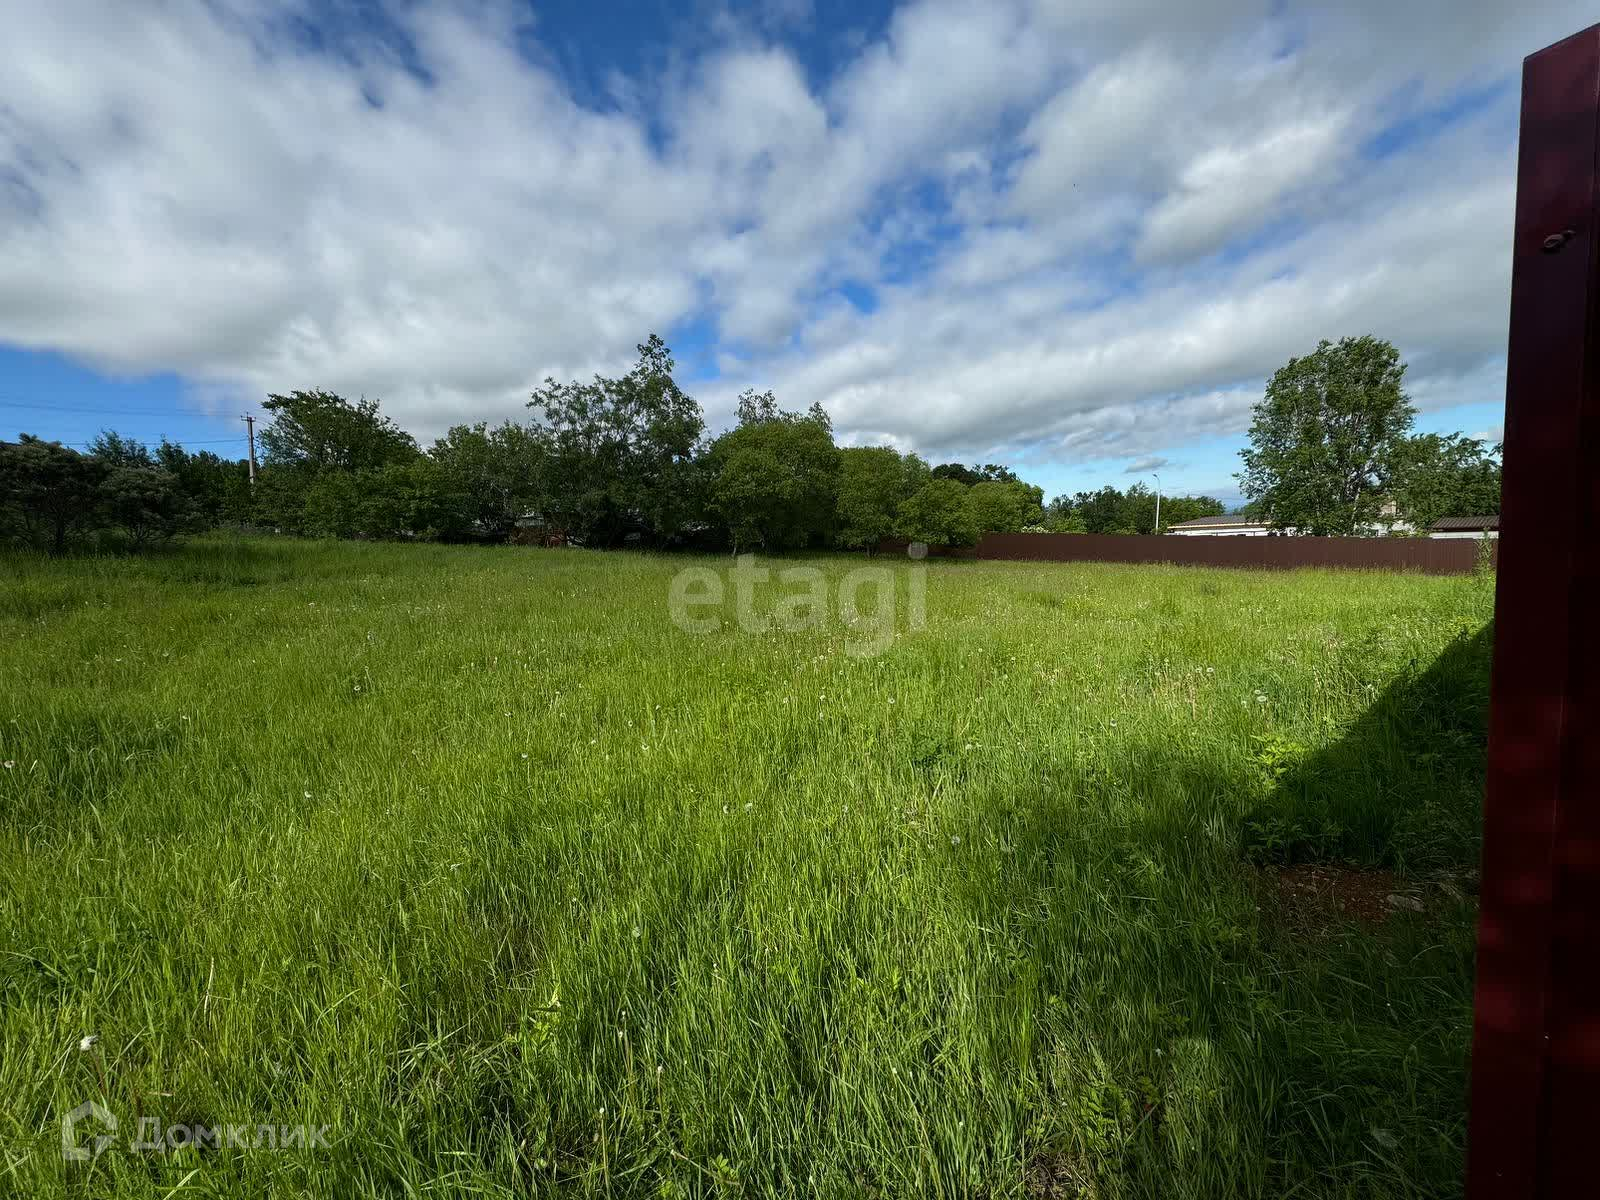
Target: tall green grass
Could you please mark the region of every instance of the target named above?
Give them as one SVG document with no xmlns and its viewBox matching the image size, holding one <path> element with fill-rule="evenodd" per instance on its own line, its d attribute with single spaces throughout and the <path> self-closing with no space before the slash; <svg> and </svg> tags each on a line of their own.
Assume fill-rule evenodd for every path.
<svg viewBox="0 0 1600 1200">
<path fill-rule="evenodd" d="M 215 540 L 144 559 L 0 559 L 0 952 L 0 1194 L 100 1196 L 1420 1196 L 1459 1190 L 1471 984 L 1471 902 L 1448 900 L 1383 924 L 1306 933 L 1281 919 L 1256 863 L 1311 857 L 1394 867 L 1416 879 L 1474 863 L 1489 592 L 1482 580 L 1353 573 L 1253 573 L 1104 565 L 930 564 L 926 623 L 874 658 L 846 654 L 850 629 L 691 636 L 667 619 L 668 581 L 689 559 L 589 552 Z M 141 1116 L 167 1124 L 330 1125 L 330 1149 L 133 1152 L 125 1145 Z M 60 1115 L 91 1098 L 120 1115 L 124 1141 L 83 1166 L 60 1161 Z M 861 560 L 819 559 L 836 578 Z"/>
</svg>

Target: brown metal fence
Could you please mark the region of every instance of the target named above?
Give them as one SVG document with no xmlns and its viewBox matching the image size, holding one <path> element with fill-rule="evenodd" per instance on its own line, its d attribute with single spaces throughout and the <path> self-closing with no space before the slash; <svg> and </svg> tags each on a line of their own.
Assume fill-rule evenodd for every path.
<svg viewBox="0 0 1600 1200">
<path fill-rule="evenodd" d="M 1433 574 L 1470 574 L 1479 563 L 1478 539 L 1111 535 L 1031 533 L 992 533 L 984 535 L 976 546 L 950 551 L 933 550 L 934 555 L 995 560 L 1080 562 L 1154 563 L 1259 569 L 1334 568 L 1411 571 Z M 905 541 L 885 542 L 880 550 L 904 552 Z M 1497 561 L 1498 540 L 1490 542 L 1491 561 Z"/>
</svg>

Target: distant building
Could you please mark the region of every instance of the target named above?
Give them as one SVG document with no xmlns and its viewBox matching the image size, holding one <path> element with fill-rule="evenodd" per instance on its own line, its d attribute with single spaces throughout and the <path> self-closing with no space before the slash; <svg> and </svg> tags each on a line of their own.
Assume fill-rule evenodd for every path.
<svg viewBox="0 0 1600 1200">
<path fill-rule="evenodd" d="M 1277 529 L 1262 521 L 1239 514 L 1204 517 L 1172 525 L 1166 530 L 1169 534 L 1179 536 L 1284 536 L 1291 532 Z"/>
<path fill-rule="evenodd" d="M 1170 526 L 1168 533 L 1180 536 L 1299 536 L 1299 530 L 1292 527 L 1278 528 L 1265 521 L 1236 514 L 1200 518 Z M 1380 537 L 1415 533 L 1414 527 L 1400 516 L 1394 502 L 1386 501 L 1380 509 L 1376 520 L 1362 525 L 1352 536 L 1367 537 Z"/>
<path fill-rule="evenodd" d="M 1430 528 L 1428 536 L 1434 539 L 1488 538 L 1498 539 L 1499 515 L 1448 517 L 1440 518 Z"/>
</svg>

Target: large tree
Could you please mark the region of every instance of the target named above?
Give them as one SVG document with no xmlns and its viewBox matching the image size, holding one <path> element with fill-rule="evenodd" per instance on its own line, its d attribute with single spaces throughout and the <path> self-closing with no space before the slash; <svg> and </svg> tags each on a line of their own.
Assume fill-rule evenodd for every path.
<svg viewBox="0 0 1600 1200">
<path fill-rule="evenodd" d="M 16 443 L 0 442 L 0 521 L 14 538 L 58 554 L 64 552 L 74 535 L 97 527 L 101 514 L 99 489 L 109 469 L 103 461 L 25 433 Z"/>
<path fill-rule="evenodd" d="M 916 454 L 902 455 L 892 447 L 854 447 L 841 449 L 836 506 L 836 539 L 841 547 L 874 550 L 879 543 L 893 533 L 899 505 L 929 480 L 929 468 Z"/>
<path fill-rule="evenodd" d="M 175 477 L 163 468 L 147 466 L 121 466 L 110 469 L 98 489 L 101 517 L 106 524 L 120 529 L 136 548 L 170 539 L 189 522 L 189 507 Z"/>
<path fill-rule="evenodd" d="M 698 502 L 693 458 L 704 428 L 702 409 L 673 379 L 675 364 L 668 346 L 655 334 L 637 348 L 640 355 L 633 370 L 618 380 L 595 376 L 591 383 L 545 381 L 528 404 L 542 413 L 551 447 L 546 522 L 592 544 L 613 545 L 630 532 L 648 532 L 661 541 L 672 536 L 695 518 Z"/>
<path fill-rule="evenodd" d="M 1381 516 L 1415 411 L 1402 387 L 1405 366 L 1393 344 L 1369 335 L 1333 343 L 1323 340 L 1311 355 L 1294 358 L 1274 374 L 1254 411 L 1249 448 L 1241 452 L 1245 469 L 1238 476 L 1244 494 L 1259 505 L 1275 525 L 1315 535 L 1352 535 L 1373 527 Z"/>
<path fill-rule="evenodd" d="M 1018 476 L 1008 468 L 1001 464 L 988 464 L 968 466 L 955 462 L 941 463 L 931 469 L 931 478 L 952 480 L 970 486 L 984 482 L 994 482 L 1007 483 L 1019 482 Z"/>
<path fill-rule="evenodd" d="M 191 506 L 177 479 L 143 443 L 112 431 L 102 431 L 90 445 L 90 456 L 106 467 L 95 494 L 101 524 L 120 529 L 136 548 L 166 540 L 193 523 Z"/>
<path fill-rule="evenodd" d="M 227 521 L 242 522 L 250 519 L 252 501 L 247 463 L 243 459 L 229 460 L 208 451 L 190 452 L 180 445 L 164 440 L 154 453 L 157 463 L 173 475 L 186 503 L 186 526 L 191 529 L 209 529 Z"/>
<path fill-rule="evenodd" d="M 739 398 L 740 425 L 715 440 L 707 456 L 712 510 L 729 532 L 735 548 L 758 545 L 768 549 L 801 548 L 828 537 L 834 520 L 840 462 L 827 414 L 816 405 L 805 414 L 781 411 L 770 393 L 758 394 L 752 391 Z"/>
<path fill-rule="evenodd" d="M 996 480 L 985 480 L 971 486 L 966 497 L 974 521 L 981 532 L 1017 532 L 1027 525 L 1038 524 L 1043 518 L 1041 503 L 1043 490 L 1018 481 L 1004 482 Z"/>
<path fill-rule="evenodd" d="M 380 413 L 378 401 L 362 399 L 353 403 L 331 392 L 316 390 L 270 395 L 263 406 L 273 417 L 261 433 L 264 460 L 270 465 L 308 469 L 312 471 L 380 468 L 390 464 L 413 461 L 420 453 L 413 437 Z"/>
<path fill-rule="evenodd" d="M 982 533 L 968 497 L 969 488 L 953 478 L 932 479 L 898 507 L 896 532 L 908 541 L 944 547 L 968 546 L 976 543 Z"/>
<path fill-rule="evenodd" d="M 1419 532 L 1427 531 L 1440 517 L 1493 515 L 1500 512 L 1501 484 L 1500 448 L 1456 433 L 1447 435 L 1425 434 L 1407 439 L 1398 452 L 1393 497 L 1400 514 Z"/>
<path fill-rule="evenodd" d="M 508 422 L 490 429 L 485 423 L 453 426 L 432 448 L 429 455 L 439 467 L 452 490 L 466 498 L 468 524 L 477 535 L 504 540 L 514 532 L 518 519 L 533 512 L 542 514 L 550 502 L 550 448 L 544 429 Z"/>
</svg>

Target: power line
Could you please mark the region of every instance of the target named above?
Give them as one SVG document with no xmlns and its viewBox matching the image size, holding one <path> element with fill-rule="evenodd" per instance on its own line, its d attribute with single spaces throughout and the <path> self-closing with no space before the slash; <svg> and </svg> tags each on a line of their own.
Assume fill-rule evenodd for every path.
<svg viewBox="0 0 1600 1200">
<path fill-rule="evenodd" d="M 55 412 L 107 416 L 145 416 L 178 417 L 192 416 L 213 419 L 224 419 L 223 414 L 191 413 L 170 409 L 163 410 L 122 408 L 118 409 L 107 409 L 62 405 L 51 403 L 16 401 L 0 398 L 0 407 L 36 410 Z"/>
<path fill-rule="evenodd" d="M 236 444 L 244 442 L 245 438 L 240 436 L 230 438 L 214 439 L 173 441 L 172 444 L 183 447 L 225 444 Z M 92 448 L 96 442 L 91 441 L 64 443 L 73 447 Z M 139 439 L 128 439 L 135 441 Z"/>
</svg>

